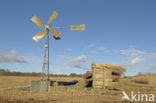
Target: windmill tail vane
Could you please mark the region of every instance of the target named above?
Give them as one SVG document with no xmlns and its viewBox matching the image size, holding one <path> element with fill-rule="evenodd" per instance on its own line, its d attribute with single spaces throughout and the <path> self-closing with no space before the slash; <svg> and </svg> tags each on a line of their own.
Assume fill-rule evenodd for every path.
<svg viewBox="0 0 156 103">
<path fill-rule="evenodd" d="M 37 34 L 33 37 L 33 39 L 36 43 L 37 42 L 41 39 L 50 31 L 55 39 L 57 40 L 61 34 L 60 32 L 56 30 L 56 28 L 59 29 L 65 29 L 65 27 L 55 27 L 57 28 L 53 27 L 49 27 L 50 23 L 55 20 L 58 15 L 58 14 L 55 10 L 50 17 L 47 23 L 47 25 L 44 24 L 37 16 L 33 16 L 31 19 L 31 21 L 32 21 L 38 26 L 41 28 L 43 28 L 45 25 L 45 29 L 43 29 Z M 85 24 L 80 24 L 78 25 L 72 25 L 69 27 L 71 31 L 72 30 L 85 30 Z"/>
<path fill-rule="evenodd" d="M 47 20 L 47 25 L 44 24 L 37 16 L 33 16 L 31 19 L 31 21 L 35 23 L 38 27 L 43 28 L 39 33 L 38 33 L 34 36 L 31 38 L 36 42 L 37 42 L 42 39 L 45 35 L 47 35 L 45 47 L 45 52 L 43 64 L 42 73 L 42 78 L 40 79 L 45 80 L 49 80 L 49 32 L 51 32 L 55 40 L 57 40 L 61 39 L 60 37 L 61 33 L 57 30 L 55 29 L 64 29 L 67 27 L 51 27 L 49 26 L 51 23 L 52 22 L 55 20 L 58 15 L 59 14 L 55 11 L 54 10 L 50 17 L 48 21 Z M 85 29 L 85 24 L 80 24 L 78 25 L 73 25 L 69 26 L 69 29 L 72 30 L 77 30 L 84 31 Z M 46 27 L 44 28 L 42 27 Z"/>
</svg>

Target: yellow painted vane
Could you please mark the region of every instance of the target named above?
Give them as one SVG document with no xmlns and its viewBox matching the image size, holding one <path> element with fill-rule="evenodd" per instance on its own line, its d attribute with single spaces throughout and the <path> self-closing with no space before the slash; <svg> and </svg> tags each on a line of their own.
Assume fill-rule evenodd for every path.
<svg viewBox="0 0 156 103">
<path fill-rule="evenodd" d="M 31 19 L 33 22 L 41 28 L 43 28 L 45 24 L 36 16 L 33 16 Z"/>
<path fill-rule="evenodd" d="M 50 24 L 58 15 L 59 14 L 55 11 L 54 11 L 48 21 L 47 24 Z"/>
<path fill-rule="evenodd" d="M 70 30 L 83 30 L 84 32 L 85 28 L 85 24 L 81 24 L 77 25 L 72 25 L 70 26 Z"/>
<path fill-rule="evenodd" d="M 58 36 L 62 34 L 54 28 L 49 28 L 49 30 L 52 34 L 56 34 L 54 35 L 57 39 L 57 37 L 60 37 Z"/>
<path fill-rule="evenodd" d="M 37 34 L 33 37 L 33 39 L 36 43 L 37 42 L 42 38 L 45 37 L 43 36 L 47 34 L 47 31 L 44 29 L 42 30 Z"/>
<path fill-rule="evenodd" d="M 32 21 L 38 26 L 41 28 L 45 27 L 46 28 L 42 30 L 37 34 L 33 37 L 33 39 L 36 43 L 37 42 L 41 39 L 47 34 L 48 34 L 49 30 L 53 35 L 53 37 L 57 40 L 61 38 L 59 36 L 62 34 L 53 27 L 49 27 L 50 23 L 55 20 L 55 19 L 58 15 L 58 14 L 55 10 L 50 17 L 47 23 L 49 25 L 45 25 L 37 16 L 33 16 L 31 19 L 31 21 Z M 80 30 L 84 31 L 85 29 L 85 24 L 81 24 L 77 25 L 72 25 L 70 26 L 70 30 Z M 56 28 L 62 29 L 66 28 L 64 27 L 58 27 Z"/>
</svg>

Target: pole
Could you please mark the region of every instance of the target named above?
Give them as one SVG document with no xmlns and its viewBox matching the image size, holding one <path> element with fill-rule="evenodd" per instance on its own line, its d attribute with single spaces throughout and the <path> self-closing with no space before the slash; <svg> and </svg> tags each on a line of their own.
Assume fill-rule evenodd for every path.
<svg viewBox="0 0 156 103">
<path fill-rule="evenodd" d="M 48 44 L 47 42 L 48 46 L 48 62 L 47 75 L 47 79 L 49 82 L 49 30 L 47 36 L 47 40 Z"/>
<path fill-rule="evenodd" d="M 45 81 L 49 81 L 49 31 L 47 31 L 46 37 L 45 50 L 44 58 L 42 70 L 42 75 L 41 80 Z"/>
</svg>

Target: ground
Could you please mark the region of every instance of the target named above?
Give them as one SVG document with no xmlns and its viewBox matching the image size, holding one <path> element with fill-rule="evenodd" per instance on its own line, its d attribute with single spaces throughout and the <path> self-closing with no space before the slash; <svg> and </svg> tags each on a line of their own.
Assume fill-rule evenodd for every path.
<svg viewBox="0 0 156 103">
<path fill-rule="evenodd" d="M 133 103 L 128 101 L 122 101 L 121 99 L 123 95 L 121 91 L 125 91 L 127 93 L 131 93 L 131 91 L 134 91 L 137 95 L 139 91 L 140 95 L 141 93 L 145 94 L 154 94 L 156 97 L 156 75 L 141 75 L 139 76 L 123 78 L 120 81 L 120 90 L 112 90 L 102 89 L 82 88 L 83 87 L 77 88 L 73 88 L 62 86 L 57 86 L 51 87 L 51 91 L 49 92 L 32 92 L 28 89 L 30 89 L 30 84 L 31 80 L 40 80 L 40 77 L 34 77 L 16 76 L 0 76 L 0 103 Z M 49 79 L 54 80 L 62 80 L 66 81 L 71 80 L 78 80 L 79 82 L 83 82 L 83 79 L 79 77 L 52 77 Z M 145 103 L 143 102 L 135 102 L 138 103 Z M 156 99 L 155 102 L 151 103 L 156 103 Z"/>
</svg>

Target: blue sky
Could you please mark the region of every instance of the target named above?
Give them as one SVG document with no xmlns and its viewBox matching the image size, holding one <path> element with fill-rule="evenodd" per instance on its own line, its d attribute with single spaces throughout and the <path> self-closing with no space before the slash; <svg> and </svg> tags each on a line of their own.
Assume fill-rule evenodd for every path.
<svg viewBox="0 0 156 103">
<path fill-rule="evenodd" d="M 63 30 L 58 30 L 62 33 L 61 37 L 62 39 L 57 41 L 53 39 L 50 33 L 50 73 L 64 74 L 75 73 L 83 73 L 91 69 L 91 62 L 93 61 L 124 66 L 127 70 L 126 75 L 134 75 L 140 72 L 146 73 L 147 72 L 156 73 L 156 50 L 155 46 L 156 42 L 155 38 L 156 38 L 156 0 L 88 0 L 31 0 L 1 0 L 0 3 L 0 47 L 0 68 L 5 68 L 13 71 L 30 72 L 40 72 L 42 67 L 42 60 L 44 53 L 44 49 L 45 37 L 36 44 L 31 38 L 41 30 L 41 29 L 30 20 L 32 16 L 37 15 L 45 24 L 53 11 L 56 10 L 59 14 L 57 18 L 51 24 L 51 26 L 68 26 L 76 24 L 86 24 L 86 31 L 71 31 L 67 29 Z"/>
</svg>

